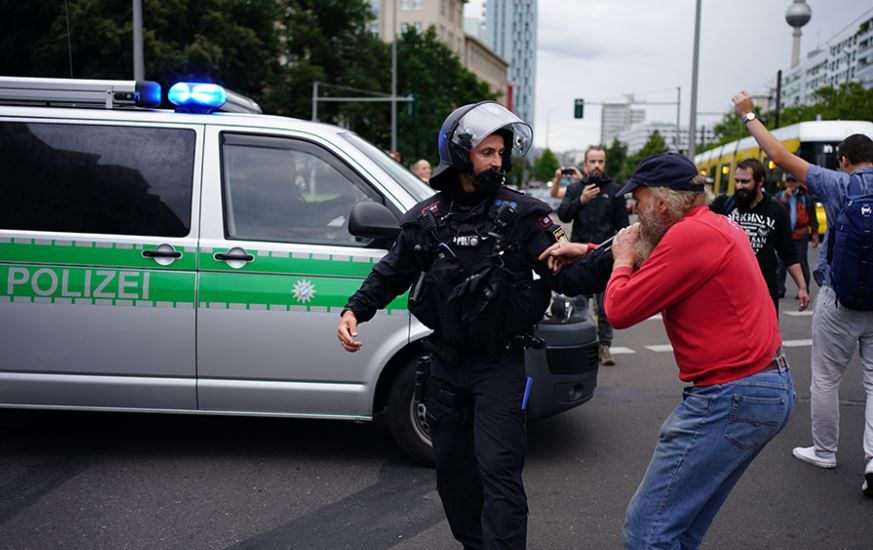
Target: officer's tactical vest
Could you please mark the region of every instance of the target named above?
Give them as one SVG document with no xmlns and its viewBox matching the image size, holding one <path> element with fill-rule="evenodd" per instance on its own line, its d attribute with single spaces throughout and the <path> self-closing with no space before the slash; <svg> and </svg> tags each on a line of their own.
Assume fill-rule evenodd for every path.
<svg viewBox="0 0 873 550">
<path fill-rule="evenodd" d="M 476 351 L 486 358 L 496 359 L 513 335 L 529 331 L 541 318 L 550 300 L 550 291 L 542 281 L 534 281 L 522 239 L 529 234 L 529 226 L 548 213 L 548 206 L 502 186 L 485 207 L 477 207 L 469 213 L 451 209 L 451 199 L 442 192 L 405 215 L 401 222 L 402 226 L 418 225 L 420 237 L 415 249 L 423 271 L 410 292 L 409 309 L 421 322 L 433 330 L 439 341 L 462 350 Z"/>
</svg>

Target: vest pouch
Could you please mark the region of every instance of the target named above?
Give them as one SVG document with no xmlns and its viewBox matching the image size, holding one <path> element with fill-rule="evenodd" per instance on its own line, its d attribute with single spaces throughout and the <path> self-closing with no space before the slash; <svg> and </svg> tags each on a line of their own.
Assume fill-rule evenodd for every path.
<svg viewBox="0 0 873 550">
<path fill-rule="evenodd" d="M 505 335 L 510 336 L 528 331 L 541 320 L 551 300 L 551 291 L 543 279 L 533 280 L 528 276 L 527 280 L 517 281 L 510 284 L 509 289 L 503 300 L 502 330 Z"/>
<path fill-rule="evenodd" d="M 461 304 L 457 301 L 449 303 L 449 297 L 455 286 L 464 280 L 461 263 L 457 258 L 451 257 L 435 258 L 429 270 L 425 272 L 421 282 L 422 287 L 418 291 L 418 299 L 409 303 L 410 312 L 422 323 L 440 335 L 441 339 L 447 342 L 458 342 L 463 340 L 464 332 L 460 322 L 461 314 Z"/>
<path fill-rule="evenodd" d="M 503 270 L 495 267 L 489 267 L 476 272 L 480 279 L 474 287 L 475 291 L 464 296 L 462 302 L 462 317 L 467 325 L 466 339 L 477 347 L 483 357 L 498 360 L 506 344 L 506 340 L 501 330 L 501 316 L 503 312 L 503 301 L 509 287 Z"/>
</svg>

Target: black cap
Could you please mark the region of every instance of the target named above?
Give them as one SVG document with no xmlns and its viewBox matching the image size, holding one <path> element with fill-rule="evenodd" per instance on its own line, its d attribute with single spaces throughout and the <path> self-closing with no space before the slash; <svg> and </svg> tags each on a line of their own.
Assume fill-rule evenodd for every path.
<svg viewBox="0 0 873 550">
<path fill-rule="evenodd" d="M 619 192 L 619 196 L 629 193 L 640 186 L 655 187 L 666 187 L 676 190 L 704 192 L 703 184 L 697 184 L 692 181 L 700 174 L 693 162 L 686 157 L 676 152 L 666 152 L 651 156 L 642 161 L 625 186 Z"/>
</svg>

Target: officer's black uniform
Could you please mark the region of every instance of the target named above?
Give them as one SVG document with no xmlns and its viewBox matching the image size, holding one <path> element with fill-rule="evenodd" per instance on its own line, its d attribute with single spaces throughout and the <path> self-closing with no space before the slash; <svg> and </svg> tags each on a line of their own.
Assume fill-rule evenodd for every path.
<svg viewBox="0 0 873 550">
<path fill-rule="evenodd" d="M 564 234 L 548 215 L 551 209 L 542 202 L 502 186 L 475 206 L 456 203 L 457 194 L 443 191 L 413 207 L 401 220 L 401 232 L 391 250 L 375 267 L 347 305 L 360 323 L 372 318 L 376 311 L 410 288 L 410 311 L 435 333 L 429 338 L 433 356 L 426 400 L 436 464 L 438 489 L 454 536 L 468 548 L 525 548 L 527 503 L 521 475 L 527 443 L 525 413 L 522 409 L 525 375 L 522 346 L 512 346 L 513 336 L 527 331 L 542 317 L 550 297 L 550 287 L 568 293 L 603 291 L 611 271 L 611 254 L 590 255 L 554 278 L 537 257 Z M 542 276 L 534 282 L 531 269 Z"/>
</svg>

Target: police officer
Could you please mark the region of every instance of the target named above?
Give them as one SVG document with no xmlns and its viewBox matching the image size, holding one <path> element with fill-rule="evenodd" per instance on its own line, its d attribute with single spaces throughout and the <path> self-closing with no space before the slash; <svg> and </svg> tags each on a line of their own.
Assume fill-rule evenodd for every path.
<svg viewBox="0 0 873 550">
<path fill-rule="evenodd" d="M 342 312 L 337 334 L 343 348 L 353 353 L 362 347 L 356 327 L 412 286 L 409 301 L 410 312 L 433 331 L 428 346 L 433 356 L 426 397 L 437 476 L 437 486 L 453 535 L 467 548 L 525 548 L 528 506 L 522 480 L 522 471 L 527 443 L 524 399 L 526 380 L 523 358 L 524 343 L 533 341 L 529 331 L 542 316 L 550 300 L 550 287 L 581 292 L 604 289 L 611 270 L 611 255 L 591 255 L 584 270 L 577 264 L 556 277 L 536 258 L 557 241 L 566 241 L 562 228 L 551 221 L 549 206 L 503 185 L 506 171 L 510 170 L 512 147 L 524 154 L 530 147 L 532 135 L 530 126 L 494 101 L 486 101 L 457 108 L 445 121 L 439 133 L 439 164 L 429 183 L 439 193 L 415 206 L 401 218 L 401 232 L 391 250 L 375 267 Z M 532 268 L 542 276 L 534 282 Z"/>
</svg>

